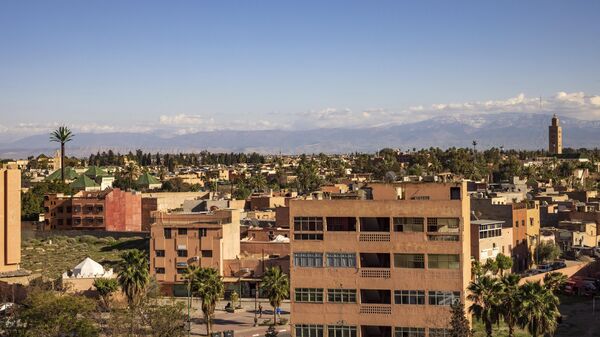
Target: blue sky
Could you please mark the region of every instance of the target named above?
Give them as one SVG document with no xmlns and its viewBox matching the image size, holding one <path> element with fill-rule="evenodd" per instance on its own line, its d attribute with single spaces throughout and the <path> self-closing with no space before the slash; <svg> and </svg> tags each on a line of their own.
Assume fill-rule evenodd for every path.
<svg viewBox="0 0 600 337">
<path fill-rule="evenodd" d="M 1 1 L 0 5 L 0 133 L 42 132 L 56 123 L 66 123 L 80 130 L 97 132 L 117 130 L 151 131 L 161 127 L 183 132 L 223 128 L 298 128 L 376 125 L 387 121 L 404 122 L 440 114 L 471 112 L 532 111 L 537 109 L 537 97 L 543 96 L 545 108 L 582 118 L 600 119 L 600 22 L 600 1 L 166 1 Z"/>
</svg>

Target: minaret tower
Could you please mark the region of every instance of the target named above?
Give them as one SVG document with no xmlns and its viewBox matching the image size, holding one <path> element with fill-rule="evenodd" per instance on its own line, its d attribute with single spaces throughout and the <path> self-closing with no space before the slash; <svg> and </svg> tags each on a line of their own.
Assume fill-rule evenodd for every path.
<svg viewBox="0 0 600 337">
<path fill-rule="evenodd" d="M 562 154 L 562 127 L 560 126 L 560 122 L 557 116 L 554 113 L 551 124 L 549 127 L 549 151 L 551 155 Z"/>
</svg>

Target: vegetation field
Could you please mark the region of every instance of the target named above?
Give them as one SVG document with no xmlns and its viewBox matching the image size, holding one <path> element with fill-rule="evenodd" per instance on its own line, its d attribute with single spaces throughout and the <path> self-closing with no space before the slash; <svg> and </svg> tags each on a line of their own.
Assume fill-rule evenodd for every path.
<svg viewBox="0 0 600 337">
<path fill-rule="evenodd" d="M 106 237 L 100 238 L 89 235 L 84 235 L 76 237 L 56 236 L 45 239 L 31 239 L 22 242 L 22 258 L 21 267 L 34 273 L 52 279 L 56 279 L 64 272 L 71 269 L 88 256 L 105 267 L 113 268 L 119 259 L 119 256 L 125 251 L 132 249 L 138 249 L 144 251 L 148 251 L 148 240 L 140 237 L 133 237 L 116 239 L 112 237 Z"/>
</svg>

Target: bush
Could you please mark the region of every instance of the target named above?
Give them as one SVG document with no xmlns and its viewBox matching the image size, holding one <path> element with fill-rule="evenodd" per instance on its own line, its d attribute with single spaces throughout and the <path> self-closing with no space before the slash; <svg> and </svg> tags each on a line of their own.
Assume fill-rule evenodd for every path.
<svg viewBox="0 0 600 337">
<path fill-rule="evenodd" d="M 95 244 L 98 242 L 98 238 L 94 236 L 90 235 L 83 235 L 78 237 L 78 240 L 80 243 Z"/>
</svg>

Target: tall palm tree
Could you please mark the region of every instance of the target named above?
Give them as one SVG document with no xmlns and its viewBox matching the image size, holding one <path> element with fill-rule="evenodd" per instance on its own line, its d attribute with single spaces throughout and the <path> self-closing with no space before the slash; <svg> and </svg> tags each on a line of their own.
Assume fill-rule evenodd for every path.
<svg viewBox="0 0 600 337">
<path fill-rule="evenodd" d="M 559 272 L 552 272 L 545 275 L 543 281 L 545 287 L 553 292 L 555 292 L 560 289 L 562 288 L 562 287 L 568 280 L 567 276 Z"/>
<path fill-rule="evenodd" d="M 519 294 L 520 289 L 519 286 L 520 276 L 516 274 L 509 274 L 502 276 L 500 280 L 502 285 L 501 302 L 501 313 L 508 328 L 508 337 L 514 337 L 514 328 L 517 323 L 518 314 L 520 309 Z"/>
<path fill-rule="evenodd" d="M 186 277 L 190 278 L 191 284 L 191 289 L 194 295 L 195 295 L 201 299 L 201 309 L 204 315 L 204 319 L 207 330 L 207 335 L 211 335 L 214 312 L 216 308 L 216 304 L 223 294 L 224 290 L 224 287 L 222 279 L 217 270 L 213 268 L 190 268 Z"/>
<path fill-rule="evenodd" d="M 74 135 L 70 129 L 66 126 L 60 126 L 55 131 L 51 132 L 50 137 L 50 142 L 56 142 L 60 143 L 61 147 L 61 179 L 63 183 L 65 182 L 64 171 L 65 146 L 65 144 L 73 139 Z"/>
<path fill-rule="evenodd" d="M 467 297 L 472 303 L 468 310 L 477 318 L 484 322 L 487 337 L 492 337 L 492 332 L 493 324 L 498 321 L 500 312 L 502 285 L 497 278 L 486 275 L 476 279 L 469 284 L 468 289 L 469 293 Z"/>
<path fill-rule="evenodd" d="M 131 250 L 121 254 L 121 260 L 119 264 L 119 270 L 118 281 L 124 294 L 127 297 L 129 306 L 134 307 L 139 304 L 150 281 L 148 261 L 144 253 L 138 250 Z"/>
<path fill-rule="evenodd" d="M 522 327 L 526 327 L 530 334 L 534 337 L 542 336 L 553 333 L 556 329 L 557 325 L 557 319 L 560 314 L 558 309 L 559 299 L 551 290 L 541 285 L 539 281 L 537 282 L 528 282 L 522 285 L 519 293 L 520 309 L 518 320 Z"/>
<path fill-rule="evenodd" d="M 263 277 L 262 284 L 261 286 L 264 290 L 266 294 L 269 299 L 270 303 L 273 308 L 273 314 L 274 316 L 273 325 L 277 325 L 277 318 L 276 309 L 281 306 L 282 301 L 289 296 L 289 280 L 287 275 L 283 273 L 281 269 L 277 267 L 269 267 L 266 271 Z"/>
</svg>

